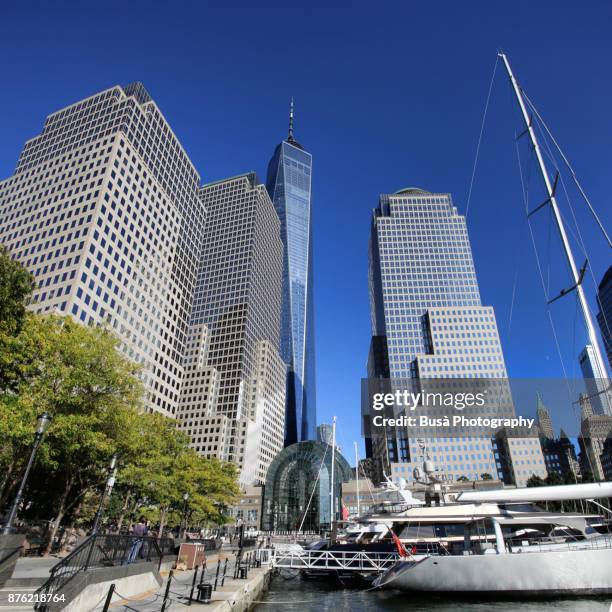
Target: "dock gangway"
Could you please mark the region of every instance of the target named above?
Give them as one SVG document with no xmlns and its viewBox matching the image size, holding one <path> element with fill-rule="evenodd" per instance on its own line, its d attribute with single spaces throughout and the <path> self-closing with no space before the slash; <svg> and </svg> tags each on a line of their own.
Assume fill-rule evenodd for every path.
<svg viewBox="0 0 612 612">
<path fill-rule="evenodd" d="M 280 549 L 261 549 L 256 552 L 258 559 L 264 564 L 268 564 L 275 568 L 321 572 L 330 571 L 336 571 L 366 573 L 379 573 L 391 567 L 400 559 L 399 554 L 392 552 L 381 552 L 329 550 L 291 550 L 279 548 Z"/>
</svg>

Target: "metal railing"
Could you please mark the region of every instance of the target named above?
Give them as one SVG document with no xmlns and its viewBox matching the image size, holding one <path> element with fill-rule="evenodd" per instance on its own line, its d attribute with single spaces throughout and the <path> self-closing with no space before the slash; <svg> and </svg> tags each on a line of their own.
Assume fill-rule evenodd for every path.
<svg viewBox="0 0 612 612">
<path fill-rule="evenodd" d="M 302 570 L 333 571 L 380 572 L 393 566 L 401 557 L 395 552 L 377 552 L 332 550 L 314 551 L 306 550 L 294 551 L 271 549 L 263 549 L 258 551 L 258 558 L 261 563 L 268 563 L 277 568 Z"/>
<path fill-rule="evenodd" d="M 66 605 L 69 597 L 73 595 L 70 583 L 77 574 L 99 568 L 104 568 L 135 563 L 150 562 L 157 562 L 159 568 L 165 555 L 175 554 L 175 542 L 170 538 L 141 537 L 129 535 L 95 535 L 88 538 L 68 555 L 61 560 L 51 569 L 49 578 L 37 591 L 37 601 L 53 599 L 52 595 L 61 593 L 65 600 L 62 605 Z M 54 609 L 50 603 L 38 604 L 37 609 L 47 612 Z"/>
<path fill-rule="evenodd" d="M 589 538 L 572 540 L 561 537 L 553 537 L 538 539 L 532 539 L 525 545 L 514 543 L 510 545 L 506 542 L 507 552 L 512 554 L 517 553 L 544 552 L 549 552 L 559 550 L 569 550 L 574 551 L 585 550 L 612 549 L 612 537 L 604 535 Z"/>
</svg>

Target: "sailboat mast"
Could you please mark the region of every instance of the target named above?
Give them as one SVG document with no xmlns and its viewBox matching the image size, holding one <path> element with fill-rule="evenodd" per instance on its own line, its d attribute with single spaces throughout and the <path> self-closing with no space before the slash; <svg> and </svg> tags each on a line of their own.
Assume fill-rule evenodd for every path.
<svg viewBox="0 0 612 612">
<path fill-rule="evenodd" d="M 544 183 L 556 224 L 570 269 L 580 304 L 590 344 L 592 345 L 599 376 L 606 376 L 607 372 L 588 305 L 581 282 L 581 277 L 576 266 L 571 248 L 559 210 L 556 199 L 554 190 L 549 177 L 535 132 L 532 125 L 532 121 L 528 114 L 520 87 L 511 69 L 507 56 L 503 53 L 498 53 L 503 61 L 515 94 L 525 125 L 525 130 L 529 135 Z"/>
<path fill-rule="evenodd" d="M 331 466 L 330 489 L 330 527 L 333 531 L 333 524 L 335 516 L 334 482 L 335 460 L 336 432 L 336 418 L 334 415 L 333 419 L 332 430 L 332 453 Z"/>
<path fill-rule="evenodd" d="M 354 442 L 355 457 L 356 473 L 356 486 L 357 508 L 357 516 L 360 516 L 360 503 L 359 480 L 359 462 L 358 449 L 357 442 Z"/>
</svg>

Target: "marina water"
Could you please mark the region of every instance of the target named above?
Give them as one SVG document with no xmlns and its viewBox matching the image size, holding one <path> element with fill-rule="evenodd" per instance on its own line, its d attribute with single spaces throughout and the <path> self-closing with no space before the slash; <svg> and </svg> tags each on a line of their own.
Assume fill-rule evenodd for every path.
<svg viewBox="0 0 612 612">
<path fill-rule="evenodd" d="M 272 581 L 270 589 L 255 608 L 257 612 L 275 611 L 292 612 L 370 612 L 374 611 L 389 612 L 398 612 L 402 610 L 413 612 L 608 612 L 611 608 L 612 596 L 598 598 L 562 599 L 553 599 L 549 601 L 458 601 L 451 598 L 442 598 L 430 595 L 403 593 L 392 591 L 370 591 L 365 588 L 358 588 L 327 580 L 303 580 L 298 577 L 284 577 L 277 575 Z"/>
</svg>

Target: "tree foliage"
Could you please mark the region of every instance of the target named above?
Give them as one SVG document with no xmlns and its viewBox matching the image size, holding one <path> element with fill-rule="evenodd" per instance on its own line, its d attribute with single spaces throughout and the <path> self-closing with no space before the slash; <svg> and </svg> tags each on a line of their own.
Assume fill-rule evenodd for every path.
<svg viewBox="0 0 612 612">
<path fill-rule="evenodd" d="M 25 316 L 25 303 L 32 291 L 34 284 L 33 276 L 18 262 L 11 258 L 6 247 L 0 245 L 0 332 L 15 335 L 20 332 Z"/>
<path fill-rule="evenodd" d="M 52 520 L 50 543 L 62 521 L 87 523 L 92 518 L 106 480 L 109 460 L 115 452 L 119 457 L 117 495 L 126 496 L 128 503 L 114 504 L 129 519 L 136 508 L 146 505 L 159 513 L 161 526 L 181 504 L 183 493 L 189 493 L 190 514 L 200 520 L 220 519 L 220 508 L 231 502 L 238 492 L 234 466 L 200 458 L 188 445 L 189 439 L 176 429 L 175 421 L 159 414 L 144 413 L 142 399 L 143 391 L 138 376 L 138 366 L 118 352 L 118 341 L 107 328 L 84 326 L 67 317 L 37 315 L 23 311 L 23 303 L 31 288 L 26 274 L 0 251 L 0 294 L 10 302 L 0 307 L 0 435 L 3 441 L 0 451 L 0 509 L 7 506 L 15 490 L 32 444 L 36 418 L 44 410 L 54 417 L 41 445 L 25 496 L 26 517 Z"/>
</svg>

